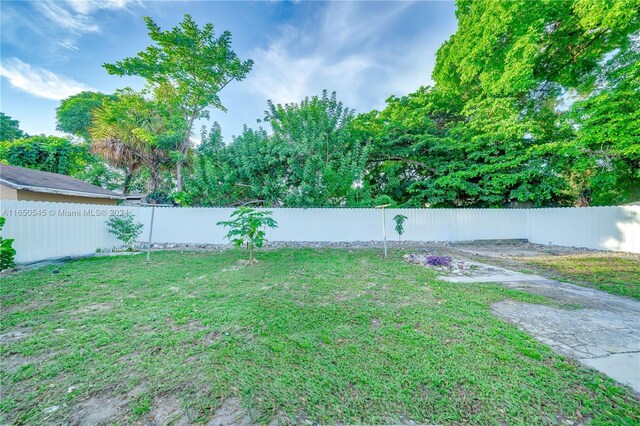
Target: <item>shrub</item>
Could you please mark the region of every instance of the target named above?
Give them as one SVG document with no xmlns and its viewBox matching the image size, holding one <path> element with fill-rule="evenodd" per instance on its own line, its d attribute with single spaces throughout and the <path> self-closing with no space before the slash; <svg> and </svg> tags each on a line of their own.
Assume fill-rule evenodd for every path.
<svg viewBox="0 0 640 426">
<path fill-rule="evenodd" d="M 109 229 L 109 233 L 113 234 L 127 246 L 127 250 L 132 250 L 133 243 L 135 242 L 142 232 L 143 224 L 134 220 L 134 216 L 130 214 L 123 216 L 116 216 L 112 217 L 106 222 Z"/>
<path fill-rule="evenodd" d="M 427 264 L 433 266 L 451 266 L 452 259 L 448 256 L 438 256 L 432 255 L 427 257 Z"/>
<path fill-rule="evenodd" d="M 3 238 L 0 234 L 0 271 L 16 266 L 14 261 L 16 252 L 12 246 L 14 239 L 9 239 Z M 6 220 L 5 217 L 0 217 L 0 233 L 4 226 Z"/>
<path fill-rule="evenodd" d="M 277 228 L 277 222 L 269 216 L 273 213 L 269 211 L 257 211 L 248 207 L 240 207 L 231 214 L 230 220 L 218 222 L 217 225 L 231 228 L 225 237 L 237 247 L 241 247 L 246 243 L 249 253 L 249 261 L 254 263 L 253 251 L 255 247 L 261 248 L 266 240 L 265 235 L 265 228 Z"/>
</svg>

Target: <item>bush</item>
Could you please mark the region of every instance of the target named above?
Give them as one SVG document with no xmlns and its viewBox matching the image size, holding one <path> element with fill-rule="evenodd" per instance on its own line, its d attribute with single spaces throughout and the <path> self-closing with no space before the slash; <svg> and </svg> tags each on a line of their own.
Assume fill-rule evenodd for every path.
<svg viewBox="0 0 640 426">
<path fill-rule="evenodd" d="M 14 239 L 7 239 L 0 236 L 0 271 L 16 266 L 14 261 L 16 252 L 12 246 Z M 0 231 L 2 231 L 6 220 L 5 217 L 0 217 Z"/>
<path fill-rule="evenodd" d="M 231 214 L 230 220 L 218 222 L 217 225 L 220 225 L 232 228 L 225 237 L 237 247 L 242 247 L 246 242 L 249 253 L 249 261 L 254 262 L 253 252 L 254 247 L 261 248 L 266 240 L 264 228 L 277 228 L 277 222 L 269 216 L 273 213 L 269 211 L 257 211 L 248 207 L 240 207 Z"/>
<path fill-rule="evenodd" d="M 127 250 L 132 250 L 133 244 L 142 233 L 143 224 L 134 220 L 134 216 L 130 214 L 123 216 L 116 216 L 112 217 L 106 222 L 109 229 L 109 233 L 113 234 L 127 246 Z"/>
</svg>

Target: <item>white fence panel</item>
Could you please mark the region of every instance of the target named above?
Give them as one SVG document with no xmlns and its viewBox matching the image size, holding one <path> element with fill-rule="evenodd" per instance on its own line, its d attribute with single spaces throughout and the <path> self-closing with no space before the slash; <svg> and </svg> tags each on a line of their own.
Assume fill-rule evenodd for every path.
<svg viewBox="0 0 640 426">
<path fill-rule="evenodd" d="M 640 253 L 640 206 L 611 207 L 539 209 L 388 209 L 385 214 L 388 240 L 397 240 L 393 218 L 397 214 L 406 215 L 404 241 L 455 241 L 528 238 L 531 242 Z M 0 208 L 7 221 L 3 233 L 6 238 L 14 238 L 18 263 L 27 263 L 55 257 L 89 255 L 100 249 L 109 249 L 120 245 L 113 235 L 109 234 L 105 222 L 111 216 L 127 210 L 145 225 L 141 240 L 147 241 L 152 208 L 148 207 L 112 206 L 24 201 L 2 201 Z M 331 242 L 382 241 L 381 211 L 377 209 L 277 208 L 271 210 L 280 227 L 267 231 L 267 238 L 272 241 L 320 241 Z M 223 244 L 227 230 L 216 223 L 228 219 L 233 208 L 180 208 L 162 207 L 155 209 L 153 242 L 168 243 Z"/>
<path fill-rule="evenodd" d="M 227 220 L 234 209 L 230 208 L 183 208 L 161 207 L 155 209 L 153 236 L 153 242 L 174 243 L 215 244 L 225 244 L 224 236 L 226 232 L 222 226 L 215 225 L 220 221 Z M 148 226 L 151 208 L 146 206 L 145 210 L 147 219 L 144 223 Z M 148 229 L 145 225 L 144 236 L 145 242 L 148 235 Z"/>
<path fill-rule="evenodd" d="M 404 240 L 423 241 L 458 241 L 480 239 L 503 239 L 526 238 L 527 217 L 523 210 L 473 209 L 464 210 L 446 209 L 387 209 L 386 216 L 387 237 L 392 240 L 397 238 L 393 217 L 398 214 L 406 215 Z M 283 208 L 270 209 L 279 225 L 277 229 L 267 230 L 267 239 L 274 241 L 317 241 L 330 242 L 353 241 L 380 241 L 382 237 L 382 228 L 381 211 L 377 209 Z M 154 241 L 166 243 L 184 243 L 217 244 L 225 243 L 224 237 L 226 230 L 215 223 L 228 219 L 233 210 L 229 208 L 158 208 L 155 213 L 154 230 Z"/>
<path fill-rule="evenodd" d="M 31 201 L 11 201 L 3 200 L 0 204 L 0 210 L 7 220 L 3 231 L 3 237 L 15 239 L 13 246 L 16 250 L 16 263 L 29 263 L 45 259 L 69 256 L 80 256 L 95 253 L 97 249 L 112 248 L 121 245 L 114 236 L 108 233 L 105 223 L 110 214 L 115 214 L 125 209 L 135 214 L 138 208 L 132 207 L 43 202 Z"/>
<path fill-rule="evenodd" d="M 581 247 L 604 250 L 633 252 L 640 253 L 640 206 L 615 206 L 609 207 L 534 209 L 529 210 L 529 230 L 527 238 L 534 243 Z"/>
</svg>

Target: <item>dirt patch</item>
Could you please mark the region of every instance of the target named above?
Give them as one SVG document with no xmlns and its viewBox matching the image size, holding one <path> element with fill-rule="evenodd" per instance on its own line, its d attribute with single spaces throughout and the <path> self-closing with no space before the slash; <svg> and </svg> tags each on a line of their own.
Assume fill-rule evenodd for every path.
<svg viewBox="0 0 640 426">
<path fill-rule="evenodd" d="M 244 265 L 233 265 L 228 267 L 227 267 L 220 270 L 219 272 L 223 273 L 226 272 L 231 272 L 240 270 Z"/>
<path fill-rule="evenodd" d="M 101 425 L 114 422 L 115 420 L 123 417 L 128 411 L 128 398 L 125 396 L 115 396 L 111 397 L 103 396 L 95 396 L 81 402 L 74 407 L 73 412 L 69 420 L 69 424 L 74 425 Z"/>
<path fill-rule="evenodd" d="M 110 304 L 106 303 L 97 303 L 99 304 L 94 304 L 88 305 L 79 309 L 75 311 L 76 314 L 95 313 L 97 313 L 109 311 L 113 309 L 113 308 Z"/>
<path fill-rule="evenodd" d="M 207 422 L 206 426 L 227 426 L 231 425 L 246 426 L 252 424 L 247 413 L 242 406 L 239 399 L 235 398 L 228 398 L 223 401 L 221 406 L 216 410 L 211 419 Z"/>
<path fill-rule="evenodd" d="M 191 321 L 187 323 L 183 324 L 179 324 L 172 318 L 167 318 L 166 320 L 169 325 L 174 332 L 178 332 L 191 331 L 191 332 L 204 330 L 205 328 L 200 321 Z"/>
<path fill-rule="evenodd" d="M 217 332 L 212 332 L 210 333 L 209 333 L 205 336 L 204 341 L 205 345 L 209 346 L 217 343 L 221 341 L 222 337 L 221 333 Z"/>
<path fill-rule="evenodd" d="M 370 322 L 371 322 L 371 327 L 375 329 L 378 329 L 381 325 L 381 320 L 378 318 L 372 318 Z"/>
<path fill-rule="evenodd" d="M 3 308 L 3 314 L 7 315 L 19 312 L 29 312 L 38 310 L 44 308 L 50 304 L 43 301 L 37 302 L 33 302 L 33 301 L 26 304 L 22 304 L 8 305 Z"/>
<path fill-rule="evenodd" d="M 73 407 L 73 411 L 69 419 L 69 425 L 101 425 L 118 423 L 129 414 L 129 403 L 131 399 L 142 393 L 144 389 L 142 386 L 138 386 L 127 393 L 119 395 L 113 395 L 105 393 L 95 395 L 79 403 Z"/>
<path fill-rule="evenodd" d="M 336 292 L 335 296 L 335 300 L 340 302 L 347 301 L 361 297 L 361 293 L 347 292 Z"/>
<path fill-rule="evenodd" d="M 7 373 L 12 374 L 16 373 L 21 367 L 26 365 L 33 364 L 40 364 L 44 362 L 50 358 L 53 354 L 44 354 L 33 356 L 29 356 L 25 357 L 21 355 L 17 354 L 15 355 L 7 356 L 3 357 L 0 365 L 2 370 Z"/>
<path fill-rule="evenodd" d="M 20 328 L 22 329 L 17 329 L 0 335 L 0 343 L 5 344 L 14 342 L 22 339 L 27 337 L 31 335 L 31 330 Z"/>
<path fill-rule="evenodd" d="M 144 417 L 150 424 L 159 425 L 185 426 L 189 424 L 188 418 L 181 407 L 177 397 L 170 395 L 165 395 L 154 398 L 153 403 L 153 407 L 149 414 Z"/>
</svg>

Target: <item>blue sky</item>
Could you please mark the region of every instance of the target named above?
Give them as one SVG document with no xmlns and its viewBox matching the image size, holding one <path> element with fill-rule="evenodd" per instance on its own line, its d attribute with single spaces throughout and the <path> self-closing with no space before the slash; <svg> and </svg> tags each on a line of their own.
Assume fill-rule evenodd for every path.
<svg viewBox="0 0 640 426">
<path fill-rule="evenodd" d="M 55 134 L 55 109 L 62 99 L 83 90 L 93 90 L 109 93 L 124 87 L 142 88 L 145 82 L 135 77 L 122 78 L 108 75 L 101 65 L 134 55 L 150 44 L 142 18 L 150 15 L 163 29 L 177 25 L 185 13 L 191 14 L 198 23 L 213 22 L 218 33 L 229 29 L 233 35 L 233 48 L 242 59 L 253 58 L 255 66 L 246 80 L 233 83 L 223 90 L 220 97 L 229 112 L 211 111 L 211 119 L 221 123 L 226 142 L 242 131 L 243 123 L 256 128 L 256 119 L 262 118 L 268 99 L 278 102 L 295 102 L 326 89 L 337 93 L 339 99 L 359 113 L 381 108 L 387 96 L 408 94 L 420 86 L 430 84 L 436 50 L 457 29 L 452 2 L 289 2 L 147 1 L 131 0 L 9 1 L 1 0 L 0 110 L 20 121 L 22 129 L 31 134 Z"/>
</svg>

